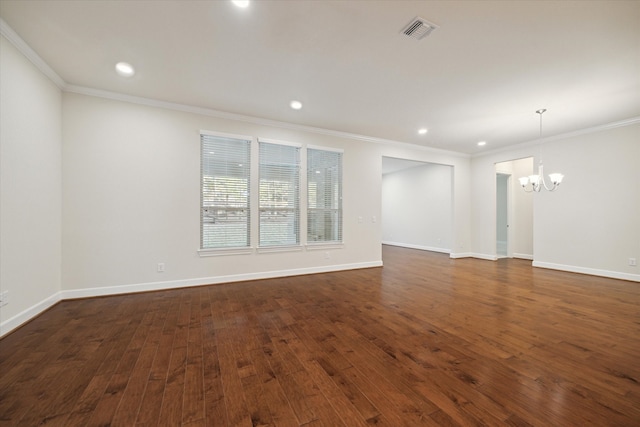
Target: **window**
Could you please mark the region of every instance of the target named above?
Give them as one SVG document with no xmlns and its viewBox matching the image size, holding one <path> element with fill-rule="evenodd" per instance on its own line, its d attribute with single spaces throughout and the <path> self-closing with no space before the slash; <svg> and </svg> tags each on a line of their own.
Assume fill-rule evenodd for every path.
<svg viewBox="0 0 640 427">
<path fill-rule="evenodd" d="M 253 137 L 201 131 L 201 180 L 200 255 L 205 256 L 248 254 L 255 252 L 290 251 L 304 250 L 300 243 L 306 243 L 308 250 L 329 245 L 342 246 L 343 233 L 342 192 L 342 150 L 309 146 L 303 151 L 303 145 Z M 307 174 L 300 173 L 306 166 Z M 306 225 L 307 235 L 302 234 Z"/>
<path fill-rule="evenodd" d="M 251 138 L 223 136 L 201 133 L 201 249 L 215 249 L 245 247 L 250 247 L 250 162 Z"/>
<path fill-rule="evenodd" d="M 259 243 L 260 247 L 298 245 L 300 241 L 300 208 L 299 204 L 300 182 L 300 146 L 287 145 L 259 140 Z"/>
<path fill-rule="evenodd" d="M 308 243 L 342 242 L 342 152 L 310 148 L 307 151 L 307 200 L 308 204 L 307 217 L 307 239 Z"/>
</svg>

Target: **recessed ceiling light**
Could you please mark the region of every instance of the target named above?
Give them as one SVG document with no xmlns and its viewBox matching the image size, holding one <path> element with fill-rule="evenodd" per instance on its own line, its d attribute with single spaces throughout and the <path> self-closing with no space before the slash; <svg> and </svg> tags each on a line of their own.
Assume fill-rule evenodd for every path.
<svg viewBox="0 0 640 427">
<path fill-rule="evenodd" d="M 300 110 L 302 107 L 302 103 L 298 101 L 294 100 L 295 101 L 291 101 L 290 106 L 292 109 L 296 110 Z"/>
<path fill-rule="evenodd" d="M 232 0 L 232 3 L 238 7 L 243 8 L 247 8 L 249 5 L 249 0 Z"/>
<path fill-rule="evenodd" d="M 425 135 L 428 131 L 428 129 L 424 128 L 422 128 L 418 130 L 418 134 L 423 135 Z"/>
<path fill-rule="evenodd" d="M 130 77 L 134 75 L 135 71 L 134 67 L 130 64 L 125 62 L 120 62 L 115 65 L 115 69 L 117 73 L 121 76 L 126 77 Z"/>
<path fill-rule="evenodd" d="M 486 141 L 481 141 L 476 144 L 479 146 L 484 146 L 486 145 Z"/>
</svg>

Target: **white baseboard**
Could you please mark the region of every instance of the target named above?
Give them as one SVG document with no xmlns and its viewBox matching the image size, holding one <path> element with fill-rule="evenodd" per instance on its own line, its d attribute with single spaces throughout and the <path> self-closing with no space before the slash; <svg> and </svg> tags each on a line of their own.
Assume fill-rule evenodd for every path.
<svg viewBox="0 0 640 427">
<path fill-rule="evenodd" d="M 90 288 L 60 291 L 5 321 L 0 324 L 0 338 L 46 310 L 61 300 L 112 295 L 206 285 L 291 276 L 349 270 L 365 268 L 379 267 L 383 265 L 382 261 L 327 266 L 287 270 L 201 278 L 172 281 L 156 282 L 95 288 Z M 535 261 L 531 264 L 535 267 L 544 268 L 631 281 L 640 282 L 640 275 L 588 268 Z M 450 253 L 450 258 L 476 258 L 488 260 L 496 260 L 496 256 L 476 253 Z"/>
<path fill-rule="evenodd" d="M 0 324 L 0 338 L 41 313 L 58 302 L 63 300 L 123 294 L 150 291 L 216 284 L 229 283 L 251 280 L 256 280 L 310 274 L 378 267 L 383 265 L 382 261 L 368 262 L 284 270 L 233 275 L 208 277 L 182 280 L 123 285 L 60 291 Z"/>
<path fill-rule="evenodd" d="M 62 299 L 61 292 L 57 292 L 57 293 L 43 300 L 29 308 L 8 319 L 0 324 L 0 337 L 1 337 L 43 312 L 58 302 Z"/>
<path fill-rule="evenodd" d="M 94 288 L 89 288 L 73 290 L 65 290 L 61 292 L 63 300 L 90 297 L 122 294 L 189 287 L 217 284 L 282 277 L 331 272 L 376 267 L 383 266 L 382 261 L 374 262 L 359 263 L 306 268 L 241 274 L 222 276 L 217 276 L 171 281 L 155 282 Z"/>
<path fill-rule="evenodd" d="M 497 257 L 499 256 L 492 254 L 472 253 L 472 257 L 479 259 L 487 260 L 491 261 L 495 261 L 499 258 Z"/>
<path fill-rule="evenodd" d="M 396 242 L 386 241 L 382 241 L 382 244 L 385 245 L 395 246 L 421 250 L 428 251 L 443 253 L 449 254 L 452 252 L 448 249 L 443 248 L 431 247 L 422 245 L 418 245 Z"/>
<path fill-rule="evenodd" d="M 487 260 L 491 261 L 495 261 L 501 258 L 506 258 L 508 257 L 489 254 L 476 253 L 469 252 L 465 253 L 451 253 L 449 257 L 453 259 L 462 258 L 473 258 Z M 526 254 L 512 253 L 513 258 L 524 259 L 529 260 L 533 260 L 533 255 Z"/>
<path fill-rule="evenodd" d="M 535 267 L 551 269 L 570 272 L 618 279 L 631 281 L 640 282 L 640 274 L 634 274 L 589 268 L 567 265 L 557 264 L 545 262 L 535 261 L 531 264 Z"/>
<path fill-rule="evenodd" d="M 465 252 L 463 253 L 452 253 L 450 254 L 450 258 L 454 259 L 467 258 L 473 258 L 487 260 L 492 261 L 496 261 L 499 257 L 495 255 L 477 253 L 469 252 Z"/>
<path fill-rule="evenodd" d="M 475 255 L 472 253 L 468 252 L 452 253 L 454 252 L 450 253 L 450 258 L 452 259 L 467 258 L 471 258 Z"/>
</svg>

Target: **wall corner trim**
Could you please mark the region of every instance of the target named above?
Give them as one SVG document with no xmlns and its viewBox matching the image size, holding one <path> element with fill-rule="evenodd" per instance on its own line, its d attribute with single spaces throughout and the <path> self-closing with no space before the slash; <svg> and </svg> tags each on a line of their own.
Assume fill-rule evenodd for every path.
<svg viewBox="0 0 640 427">
<path fill-rule="evenodd" d="M 32 63 L 61 90 L 64 90 L 66 83 L 18 34 L 0 17 L 0 34 L 6 38 L 21 53 Z"/>
<path fill-rule="evenodd" d="M 1 323 L 0 324 L 0 337 L 1 337 L 17 328 L 35 317 L 62 300 L 62 292 L 58 292 L 30 307 Z"/>
</svg>

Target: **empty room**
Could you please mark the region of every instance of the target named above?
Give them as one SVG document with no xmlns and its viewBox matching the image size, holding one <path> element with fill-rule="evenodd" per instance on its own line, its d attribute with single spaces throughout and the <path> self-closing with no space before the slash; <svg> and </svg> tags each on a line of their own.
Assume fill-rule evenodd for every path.
<svg viewBox="0 0 640 427">
<path fill-rule="evenodd" d="M 517 1 L 37 0 L 0 0 L 0 425 L 112 426 L 640 426 L 640 1 Z"/>
</svg>

